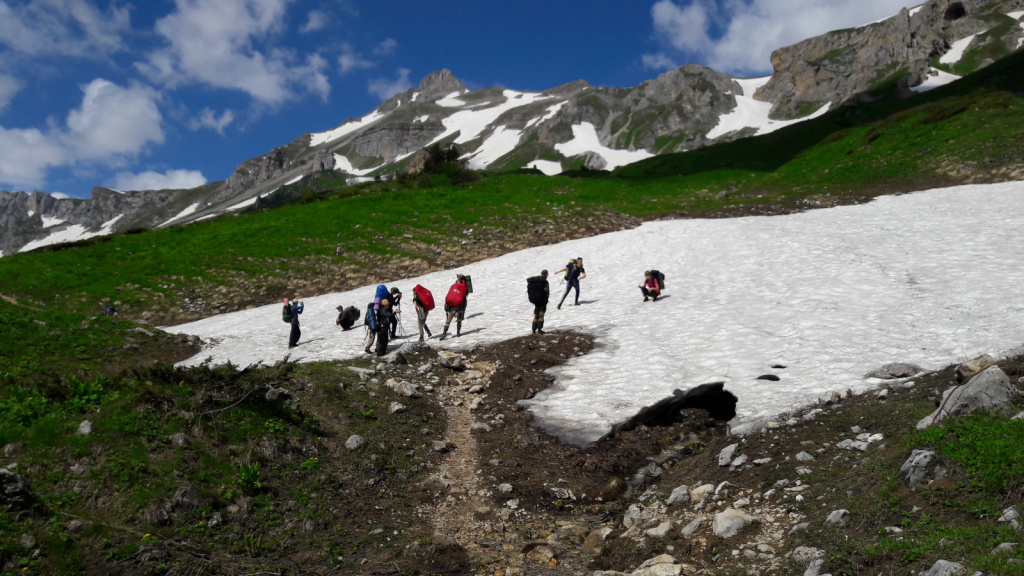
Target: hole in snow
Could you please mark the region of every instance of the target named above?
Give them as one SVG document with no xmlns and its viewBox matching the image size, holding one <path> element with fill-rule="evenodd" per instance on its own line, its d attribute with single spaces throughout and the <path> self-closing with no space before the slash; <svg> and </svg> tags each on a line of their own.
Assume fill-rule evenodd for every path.
<svg viewBox="0 0 1024 576">
<path fill-rule="evenodd" d="M 631 430 L 641 425 L 650 426 L 669 426 L 683 420 L 680 411 L 688 409 L 705 409 L 715 420 L 728 421 L 736 416 L 737 397 L 724 389 L 724 382 L 715 382 L 700 385 L 685 392 L 678 389 L 674 391 L 673 395 L 643 409 L 630 419 L 614 426 L 610 432 L 601 438 L 601 440 L 611 437 L 620 432 Z"/>
</svg>

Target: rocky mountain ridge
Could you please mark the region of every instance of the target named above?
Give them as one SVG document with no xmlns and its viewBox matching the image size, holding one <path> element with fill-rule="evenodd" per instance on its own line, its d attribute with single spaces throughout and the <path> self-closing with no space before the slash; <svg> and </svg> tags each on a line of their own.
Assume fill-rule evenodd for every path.
<svg viewBox="0 0 1024 576">
<path fill-rule="evenodd" d="M 611 169 L 655 155 L 688 150 L 781 127 L 785 122 L 823 112 L 882 85 L 896 81 L 897 90 L 907 97 L 940 72 L 961 76 L 983 67 L 1024 46 L 1024 30 L 1018 22 L 1024 13 L 1024 0 L 931 0 L 883 21 L 856 28 L 832 32 L 774 51 L 772 77 L 761 82 L 744 81 L 696 64 L 682 66 L 632 88 L 600 88 L 580 80 L 539 93 L 525 93 L 495 86 L 471 91 L 447 69 L 430 74 L 415 88 L 395 95 L 364 117 L 350 118 L 332 130 L 306 135 L 238 166 L 230 178 L 195 189 L 119 193 L 105 188 L 94 188 L 91 200 L 58 199 L 41 192 L 0 192 L 0 255 L 132 228 L 183 224 L 259 205 L 260 199 L 311 173 L 335 169 L 352 182 L 414 169 L 422 149 L 434 143 L 457 145 L 471 169 L 534 168 L 551 175 L 572 168 Z M 774 125 L 734 123 L 733 116 L 751 106 L 770 106 Z M 945 58 L 957 45 L 959 58 Z"/>
</svg>

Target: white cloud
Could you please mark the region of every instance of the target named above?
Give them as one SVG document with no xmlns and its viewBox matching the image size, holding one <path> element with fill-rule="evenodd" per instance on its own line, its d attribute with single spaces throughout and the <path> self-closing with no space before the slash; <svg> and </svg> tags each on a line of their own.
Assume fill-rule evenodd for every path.
<svg viewBox="0 0 1024 576">
<path fill-rule="evenodd" d="M 410 70 L 403 68 L 396 70 L 396 78 L 392 80 L 381 78 L 370 81 L 368 87 L 369 93 L 376 95 L 383 101 L 398 93 L 404 92 L 413 86 L 409 79 Z"/>
<path fill-rule="evenodd" d="M 18 79 L 11 76 L 0 73 L 0 113 L 7 108 L 16 94 L 22 89 L 22 83 Z"/>
<path fill-rule="evenodd" d="M 374 55 L 379 57 L 389 55 L 393 53 L 397 47 L 397 41 L 391 38 L 387 38 L 376 46 L 373 51 Z"/>
<path fill-rule="evenodd" d="M 97 79 L 83 87 L 83 99 L 80 107 L 68 113 L 65 127 L 59 126 L 56 120 L 51 119 L 46 132 L 36 129 L 6 129 L 0 125 L 0 183 L 26 188 L 41 187 L 45 181 L 47 170 L 57 167 L 69 167 L 84 163 L 100 163 L 116 165 L 142 152 L 149 143 L 163 143 L 162 117 L 157 107 L 158 94 L 149 88 L 139 86 L 121 87 L 103 79 Z"/>
<path fill-rule="evenodd" d="M 190 120 L 189 124 L 189 128 L 194 131 L 205 128 L 214 130 L 223 136 L 224 129 L 234 121 L 235 116 L 233 111 L 229 109 L 224 110 L 218 118 L 216 112 L 208 107 L 202 110 L 197 118 Z"/>
<path fill-rule="evenodd" d="M 118 173 L 115 178 L 115 188 L 122 191 L 141 190 L 190 189 L 206 184 L 207 180 L 200 171 L 188 170 L 169 170 L 163 174 L 152 171 L 148 171 L 137 174 L 126 172 Z"/>
<path fill-rule="evenodd" d="M 360 53 L 356 52 L 350 44 L 344 43 L 342 46 L 342 53 L 338 58 L 338 62 L 341 74 L 345 74 L 353 70 L 370 68 L 374 66 L 374 62 L 368 60 L 362 57 Z"/>
<path fill-rule="evenodd" d="M 672 0 L 660 0 L 652 6 L 651 13 L 656 37 L 662 45 L 662 53 L 643 56 L 645 66 L 659 68 L 674 60 L 682 60 L 704 64 L 720 71 L 737 75 L 761 74 L 771 72 L 770 55 L 774 50 L 829 31 L 857 26 L 896 15 L 901 8 L 919 4 L 921 0 L 861 0 L 854 2 L 843 0 L 728 0 L 724 2 L 709 0 L 690 0 L 679 2 Z"/>
<path fill-rule="evenodd" d="M 70 112 L 67 119 L 67 129 L 61 139 L 77 160 L 111 160 L 118 157 L 138 154 L 149 143 L 162 143 L 165 137 L 161 127 L 162 116 L 156 104 L 160 97 L 153 89 L 137 85 L 123 88 L 103 79 L 96 79 L 83 88 L 84 96 L 81 107 Z"/>
<path fill-rule="evenodd" d="M 54 55 L 95 56 L 99 54 L 107 54 L 124 49 L 122 35 L 130 30 L 130 8 L 113 4 L 106 11 L 102 11 L 86 0 L 33 0 L 17 3 L 0 0 L 0 42 L 13 51 L 31 55 Z"/>
<path fill-rule="evenodd" d="M 646 54 L 642 55 L 642 63 L 645 69 L 666 70 L 673 69 L 679 66 L 676 62 L 664 53 L 658 53 L 654 54 Z"/>
<path fill-rule="evenodd" d="M 307 15 L 307 22 L 300 28 L 300 32 L 305 33 L 316 31 L 326 28 L 329 23 L 330 19 L 328 14 L 322 10 L 311 10 Z"/>
<path fill-rule="evenodd" d="M 68 163 L 67 153 L 55 138 L 36 129 L 6 129 L 0 126 L 0 180 L 3 184 L 17 188 L 36 188 L 44 181 L 45 173 L 48 168 Z"/>
<path fill-rule="evenodd" d="M 155 31 L 168 42 L 168 46 L 149 55 L 147 61 L 136 65 L 147 76 L 170 87 L 186 84 L 201 84 L 219 88 L 243 91 L 262 103 L 278 104 L 296 97 L 298 88 L 310 90 L 325 98 L 330 86 L 323 72 L 322 59 L 315 55 L 306 58 L 304 64 L 294 51 L 275 44 L 291 0 L 176 0 L 176 11 L 156 22 Z"/>
</svg>

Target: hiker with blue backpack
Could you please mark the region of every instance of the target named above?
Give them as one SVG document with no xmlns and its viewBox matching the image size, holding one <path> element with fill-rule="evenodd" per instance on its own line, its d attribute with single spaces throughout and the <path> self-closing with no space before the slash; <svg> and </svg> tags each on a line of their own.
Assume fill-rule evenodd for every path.
<svg viewBox="0 0 1024 576">
<path fill-rule="evenodd" d="M 377 311 L 377 334 L 375 354 L 379 357 L 386 354 L 389 341 L 390 325 L 394 318 L 394 313 L 391 307 L 391 303 L 387 298 L 380 301 L 380 306 Z"/>
<path fill-rule="evenodd" d="M 575 305 L 579 305 L 579 300 L 580 288 L 579 281 L 587 277 L 583 264 L 583 257 L 579 257 L 574 260 L 569 262 L 566 267 L 556 272 L 556 274 L 564 272 L 565 274 L 564 279 L 566 283 L 566 289 L 561 300 L 556 309 L 560 309 L 570 290 L 575 289 Z"/>
<path fill-rule="evenodd" d="M 389 298 L 390 294 L 388 288 L 382 284 L 376 287 L 374 300 L 368 304 L 365 317 L 364 324 L 368 328 L 368 333 L 364 349 L 367 354 L 373 354 L 372 348 L 381 329 L 380 318 L 380 312 L 383 302 Z M 389 329 L 390 319 L 389 315 L 387 324 L 383 325 L 385 331 Z"/>
<path fill-rule="evenodd" d="M 299 315 L 304 311 L 304 303 L 298 300 L 294 300 L 290 303 L 288 298 L 285 298 L 282 314 L 283 322 L 290 323 L 291 327 L 288 347 L 293 348 L 297 346 L 301 333 L 299 322 Z"/>
</svg>

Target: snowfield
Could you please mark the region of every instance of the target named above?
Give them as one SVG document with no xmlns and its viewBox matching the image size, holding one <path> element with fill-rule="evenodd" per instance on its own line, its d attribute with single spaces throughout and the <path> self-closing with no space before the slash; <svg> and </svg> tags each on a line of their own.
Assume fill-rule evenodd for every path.
<svg viewBox="0 0 1024 576">
<path fill-rule="evenodd" d="M 457 272 L 472 275 L 474 285 L 461 338 L 428 341 L 431 346 L 461 351 L 528 334 L 533 312 L 525 294 L 525 279 L 545 268 L 554 273 L 572 257 L 583 256 L 586 272 L 579 306 L 556 308 L 562 287 L 554 274 L 545 330 L 585 332 L 596 336 L 596 349 L 553 370 L 555 384 L 527 403 L 541 425 L 566 441 L 584 444 L 599 438 L 612 426 L 679 389 L 720 380 L 739 398 L 733 432 L 754 431 L 767 419 L 809 404 L 832 391 L 865 391 L 881 384 L 863 375 L 889 362 L 912 362 L 931 370 L 984 353 L 1001 354 L 1020 345 L 1024 336 L 1024 182 L 959 187 L 877 198 L 868 204 L 817 210 L 785 216 L 649 222 L 635 229 L 523 250 L 461 268 L 409 279 L 382 279 L 389 287 L 397 286 L 406 294 L 404 329 L 416 339 L 411 292 L 417 282 L 431 289 L 440 303 Z M 197 334 L 211 344 L 184 364 L 231 362 L 241 366 L 278 361 L 287 355 L 288 329 L 276 304 L 172 327 L 171 332 Z M 299 361 L 342 360 L 363 355 L 362 328 L 345 333 L 334 325 L 337 304 L 363 306 L 373 298 L 373 285 L 348 292 L 323 295 L 281 294 L 306 298 L 301 345 L 290 352 Z M 658 268 L 666 274 L 666 298 L 644 304 L 638 287 L 645 268 Z M 444 315 L 440 308 L 431 313 L 428 325 L 439 335 Z M 779 381 L 758 380 L 764 374 L 777 374 Z"/>
</svg>

